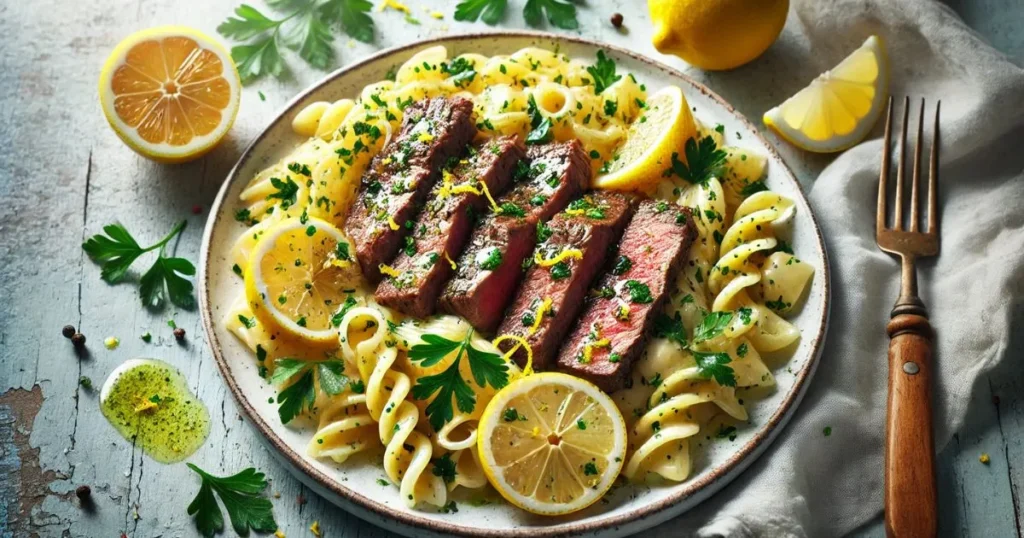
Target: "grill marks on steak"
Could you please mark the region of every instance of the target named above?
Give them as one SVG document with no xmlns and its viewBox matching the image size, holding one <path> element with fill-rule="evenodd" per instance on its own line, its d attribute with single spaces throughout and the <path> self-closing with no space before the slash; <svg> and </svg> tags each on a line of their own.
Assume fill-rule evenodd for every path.
<svg viewBox="0 0 1024 538">
<path fill-rule="evenodd" d="M 559 355 L 558 369 L 589 380 L 608 393 L 622 388 L 635 360 L 642 352 L 650 335 L 654 318 L 661 310 L 676 275 L 687 254 L 696 233 L 689 211 L 661 201 L 645 200 L 639 206 L 619 245 L 619 253 L 609 263 L 608 271 L 598 281 L 587 300 L 582 313 Z"/>
<path fill-rule="evenodd" d="M 363 176 L 359 190 L 346 226 L 346 231 L 356 244 L 356 255 L 364 275 L 374 284 L 381 280 L 379 266 L 392 260 L 412 227 L 412 221 L 439 174 L 440 169 L 448 159 L 459 155 L 477 132 L 471 120 L 472 103 L 463 98 L 456 97 L 450 99 L 438 98 L 422 100 L 407 107 L 401 128 L 398 133 L 372 161 Z"/>
<path fill-rule="evenodd" d="M 517 136 L 510 136 L 491 140 L 472 148 L 469 157 L 460 161 L 451 169 L 442 171 L 442 181 L 435 184 L 410 234 L 404 238 L 404 245 L 391 267 L 400 273 L 398 277 L 385 277 L 377 288 L 375 296 L 378 302 L 413 317 L 425 318 L 434 312 L 438 297 L 453 271 L 448 260 L 458 259 L 470 236 L 477 215 L 482 214 L 488 202 L 485 196 L 465 189 L 482 190 L 481 183 L 494 196 L 501 194 L 510 185 L 515 167 L 525 156 L 525 149 Z"/>
<path fill-rule="evenodd" d="M 625 195 L 608 192 L 595 192 L 571 203 L 567 210 L 554 216 L 551 221 L 538 227 L 538 243 L 533 257 L 550 260 L 569 249 L 579 249 L 581 258 L 569 258 L 549 266 L 534 265 L 528 269 L 521 287 L 498 330 L 498 334 L 512 334 L 525 338 L 531 347 L 533 358 L 533 367 L 542 370 L 552 367 L 565 336 L 571 328 L 583 304 L 584 297 L 591 283 L 602 266 L 609 249 L 617 242 L 633 213 L 633 200 Z M 520 348 L 513 357 L 522 367 L 526 360 L 526 352 Z M 550 299 L 550 307 L 538 317 L 538 311 Z M 507 341 L 503 346 L 503 352 L 513 348 L 515 344 Z"/>
<path fill-rule="evenodd" d="M 549 218 L 564 208 L 585 189 L 590 179 L 590 163 L 580 143 L 574 140 L 570 142 L 532 146 L 528 149 L 529 167 L 519 167 L 515 184 L 511 190 L 497 200 L 500 211 L 484 220 L 460 258 L 455 275 L 440 298 L 443 311 L 466 318 L 480 332 L 491 333 L 496 329 L 522 275 L 522 262 L 533 250 L 538 223 Z"/>
</svg>

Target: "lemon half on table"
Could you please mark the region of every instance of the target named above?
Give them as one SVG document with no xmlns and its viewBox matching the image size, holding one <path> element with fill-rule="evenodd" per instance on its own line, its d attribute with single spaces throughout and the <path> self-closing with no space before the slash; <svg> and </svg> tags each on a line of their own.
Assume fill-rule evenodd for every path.
<svg viewBox="0 0 1024 538">
<path fill-rule="evenodd" d="M 610 397 L 591 383 L 570 375 L 549 372 L 530 375 L 512 382 L 496 394 L 483 412 L 478 431 L 478 449 L 483 469 L 490 483 L 509 502 L 532 513 L 546 515 L 560 515 L 578 511 L 599 500 L 608 490 L 619 475 L 627 450 L 626 427 L 622 415 Z"/>
<path fill-rule="evenodd" d="M 596 188 L 616 190 L 652 192 L 660 181 L 664 171 L 671 166 L 672 153 L 679 153 L 682 157 L 682 149 L 688 139 L 696 136 L 696 127 L 688 104 L 680 88 L 676 86 L 668 86 L 651 96 L 637 119 L 631 123 L 624 143 L 616 150 L 612 159 L 607 165 L 607 171 L 596 178 L 594 184 Z"/>
<path fill-rule="evenodd" d="M 266 230 L 252 251 L 244 274 L 246 298 L 254 314 L 265 326 L 279 329 L 291 336 L 312 344 L 333 345 L 337 343 L 337 330 L 332 322 L 332 317 L 345 302 L 349 292 L 360 280 L 359 271 L 351 241 L 336 227 L 319 219 L 288 218 Z"/>
<path fill-rule="evenodd" d="M 863 140 L 874 125 L 885 103 L 888 85 L 888 67 L 884 44 L 878 36 L 871 36 L 865 43 L 832 69 L 820 75 L 807 87 L 763 115 L 763 122 L 787 141 L 805 150 L 824 153 L 844 150 Z"/>
<path fill-rule="evenodd" d="M 227 50 L 215 40 L 196 30 L 178 26 L 164 26 L 141 31 L 131 35 L 118 44 L 105 63 L 99 79 L 99 94 L 103 111 L 112 128 L 125 143 L 140 155 L 159 162 L 172 163 L 188 161 L 204 154 L 215 146 L 226 134 L 234 121 L 239 105 L 241 84 L 237 70 Z"/>
</svg>

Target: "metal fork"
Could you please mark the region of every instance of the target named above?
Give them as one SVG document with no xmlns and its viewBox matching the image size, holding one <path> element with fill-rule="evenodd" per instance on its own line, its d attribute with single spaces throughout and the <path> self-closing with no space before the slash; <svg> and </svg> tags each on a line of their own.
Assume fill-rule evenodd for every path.
<svg viewBox="0 0 1024 538">
<path fill-rule="evenodd" d="M 928 183 L 927 230 L 919 228 L 920 171 L 923 141 L 924 99 L 921 100 L 917 139 L 913 160 L 909 226 L 904 230 L 903 215 L 909 99 L 905 97 L 892 225 L 887 227 L 887 186 L 891 161 L 891 134 L 893 115 L 893 98 L 889 97 L 877 204 L 876 239 L 879 249 L 902 258 L 902 282 L 900 295 L 891 312 L 887 330 L 890 340 L 885 462 L 885 514 L 886 532 L 889 537 L 935 537 L 937 530 L 936 491 L 931 403 L 932 344 L 933 334 L 925 307 L 918 294 L 915 260 L 939 254 L 939 225 L 937 213 L 939 110 L 941 102 L 936 104 Z"/>
</svg>

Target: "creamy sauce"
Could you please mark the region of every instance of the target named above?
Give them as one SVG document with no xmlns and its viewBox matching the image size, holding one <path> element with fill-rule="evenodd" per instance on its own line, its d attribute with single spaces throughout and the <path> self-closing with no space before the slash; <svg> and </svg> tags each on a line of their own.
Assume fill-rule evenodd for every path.
<svg viewBox="0 0 1024 538">
<path fill-rule="evenodd" d="M 172 463 L 184 460 L 198 449 L 206 439 L 210 428 L 210 421 L 207 409 L 189 390 L 184 376 L 170 364 L 156 359 L 132 359 L 124 363 L 108 376 L 100 395 L 102 413 L 121 435 L 138 446 L 154 460 L 165 463 Z"/>
</svg>

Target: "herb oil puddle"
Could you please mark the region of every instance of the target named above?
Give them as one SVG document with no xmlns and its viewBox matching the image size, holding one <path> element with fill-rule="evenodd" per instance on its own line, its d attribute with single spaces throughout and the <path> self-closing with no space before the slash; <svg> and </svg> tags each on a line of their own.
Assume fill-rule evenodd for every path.
<svg viewBox="0 0 1024 538">
<path fill-rule="evenodd" d="M 209 414 L 205 406 L 189 391 L 185 377 L 169 363 L 155 359 L 133 359 L 125 362 L 109 376 L 101 391 L 101 411 L 106 418 L 124 438 L 131 440 L 153 459 L 163 463 L 175 463 L 183 460 L 195 452 L 206 439 L 210 428 Z"/>
</svg>

